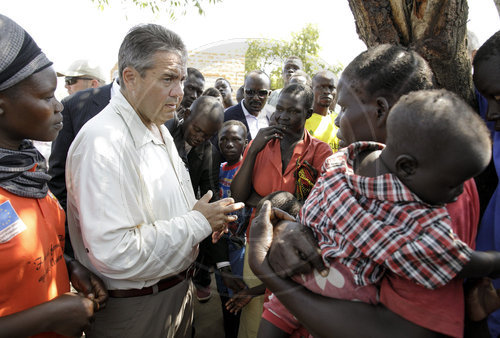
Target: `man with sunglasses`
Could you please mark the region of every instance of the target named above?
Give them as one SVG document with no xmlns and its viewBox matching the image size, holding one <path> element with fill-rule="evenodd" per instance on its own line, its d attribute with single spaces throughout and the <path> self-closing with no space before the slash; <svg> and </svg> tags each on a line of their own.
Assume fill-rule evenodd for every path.
<svg viewBox="0 0 500 338">
<path fill-rule="evenodd" d="M 259 129 L 264 128 L 269 126 L 269 117 L 272 113 L 272 107 L 266 105 L 267 100 L 270 93 L 270 79 L 263 71 L 255 70 L 250 72 L 245 76 L 243 100 L 236 105 L 227 109 L 224 116 L 224 121 L 233 120 L 238 120 L 245 124 L 249 132 L 247 135 L 248 141 L 255 137 Z"/>
<path fill-rule="evenodd" d="M 77 60 L 71 64 L 68 70 L 63 73 L 58 72 L 57 75 L 59 77 L 65 76 L 65 87 L 70 95 L 79 91 L 90 88 L 96 88 L 101 86 L 105 84 L 105 77 L 101 69 L 98 65 L 92 63 L 87 60 Z"/>
</svg>

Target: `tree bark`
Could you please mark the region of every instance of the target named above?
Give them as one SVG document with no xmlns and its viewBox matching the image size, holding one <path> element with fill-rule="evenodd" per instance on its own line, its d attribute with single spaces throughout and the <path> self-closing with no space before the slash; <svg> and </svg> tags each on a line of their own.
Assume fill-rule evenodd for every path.
<svg viewBox="0 0 500 338">
<path fill-rule="evenodd" d="M 497 11 L 500 17 L 500 0 L 494 0 L 495 6 L 496 4 Z"/>
<path fill-rule="evenodd" d="M 468 5 L 466 0 L 348 0 L 350 7 L 355 19 L 357 32 L 361 40 L 369 47 L 384 43 L 388 43 L 411 47 L 424 57 L 429 63 L 435 74 L 439 87 L 455 92 L 472 105 L 475 105 L 475 101 L 472 84 L 471 65 L 466 46 L 466 24 L 468 17 Z"/>
</svg>

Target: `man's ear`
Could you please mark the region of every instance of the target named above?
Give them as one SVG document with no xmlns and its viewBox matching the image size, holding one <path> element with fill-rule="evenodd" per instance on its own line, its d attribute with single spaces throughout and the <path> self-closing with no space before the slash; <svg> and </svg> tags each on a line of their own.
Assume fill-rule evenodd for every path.
<svg viewBox="0 0 500 338">
<path fill-rule="evenodd" d="M 408 178 L 416 173 L 416 171 L 418 167 L 418 161 L 412 156 L 407 154 L 397 155 L 395 162 L 395 167 L 397 176 L 401 178 Z"/>
<path fill-rule="evenodd" d="M 313 108 L 311 108 L 307 110 L 306 113 L 306 120 L 310 118 L 311 117 L 313 112 Z"/>
<path fill-rule="evenodd" d="M 96 88 L 100 86 L 100 84 L 98 80 L 94 79 L 93 79 L 91 83 L 91 87 L 94 88 Z"/>
<path fill-rule="evenodd" d="M 183 115 L 184 122 L 185 121 L 186 121 L 190 115 L 191 113 L 191 112 L 190 108 L 185 108 Z"/>
<path fill-rule="evenodd" d="M 385 126 L 387 118 L 389 113 L 390 107 L 389 103 L 385 97 L 377 97 L 376 101 L 377 109 L 377 124 L 380 126 Z"/>
<path fill-rule="evenodd" d="M 136 81 L 139 76 L 139 74 L 134 68 L 130 67 L 126 67 L 123 71 L 122 77 L 123 79 L 124 84 L 126 88 L 133 88 Z"/>
</svg>

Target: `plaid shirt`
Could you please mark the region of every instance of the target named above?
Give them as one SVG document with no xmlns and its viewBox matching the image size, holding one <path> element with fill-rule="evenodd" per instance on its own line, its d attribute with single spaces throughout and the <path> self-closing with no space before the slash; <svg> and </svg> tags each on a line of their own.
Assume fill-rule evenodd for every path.
<svg viewBox="0 0 500 338">
<path fill-rule="evenodd" d="M 353 169 L 354 160 L 360 152 L 382 150 L 384 145 L 372 142 L 357 142 L 329 157 L 324 163 L 321 175 L 305 203 L 299 215 L 300 222 L 311 227 L 317 238 L 325 262 L 337 258 L 353 272 L 355 283 L 361 286 L 376 283 L 381 279 L 386 269 L 431 289 L 444 285 L 454 277 L 470 259 L 471 249 L 451 231 L 449 215 L 444 207 L 435 207 L 424 203 L 414 194 L 393 174 L 387 174 L 375 177 L 365 177 L 354 174 Z"/>
</svg>

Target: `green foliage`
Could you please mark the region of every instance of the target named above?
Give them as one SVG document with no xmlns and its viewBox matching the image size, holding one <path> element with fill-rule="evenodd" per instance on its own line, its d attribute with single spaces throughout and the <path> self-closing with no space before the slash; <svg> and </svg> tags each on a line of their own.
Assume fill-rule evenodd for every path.
<svg viewBox="0 0 500 338">
<path fill-rule="evenodd" d="M 262 39 L 248 40 L 248 47 L 245 57 L 245 72 L 257 69 L 261 69 L 268 72 L 271 79 L 271 88 L 274 89 L 283 87 L 283 82 L 281 74 L 283 65 L 286 59 L 291 56 L 297 56 L 303 61 L 304 71 L 312 77 L 318 70 L 324 69 L 328 69 L 338 75 L 343 68 L 342 64 L 334 65 L 329 65 L 320 58 L 318 54 L 321 48 L 318 43 L 319 35 L 319 30 L 315 25 L 309 24 L 299 32 L 291 34 L 291 40 L 287 41 L 271 39 Z"/>
<path fill-rule="evenodd" d="M 175 20 L 178 15 L 185 15 L 187 8 L 194 7 L 198 8 L 198 13 L 201 15 L 205 13 L 204 6 L 206 4 L 214 4 L 224 1 L 222 0 L 119 0 L 123 3 L 131 3 L 135 6 L 141 9 L 149 8 L 154 14 L 165 13 L 169 15 L 171 20 Z M 92 0 L 92 2 L 96 3 L 99 9 L 104 10 L 104 8 L 110 6 L 110 0 Z"/>
</svg>

